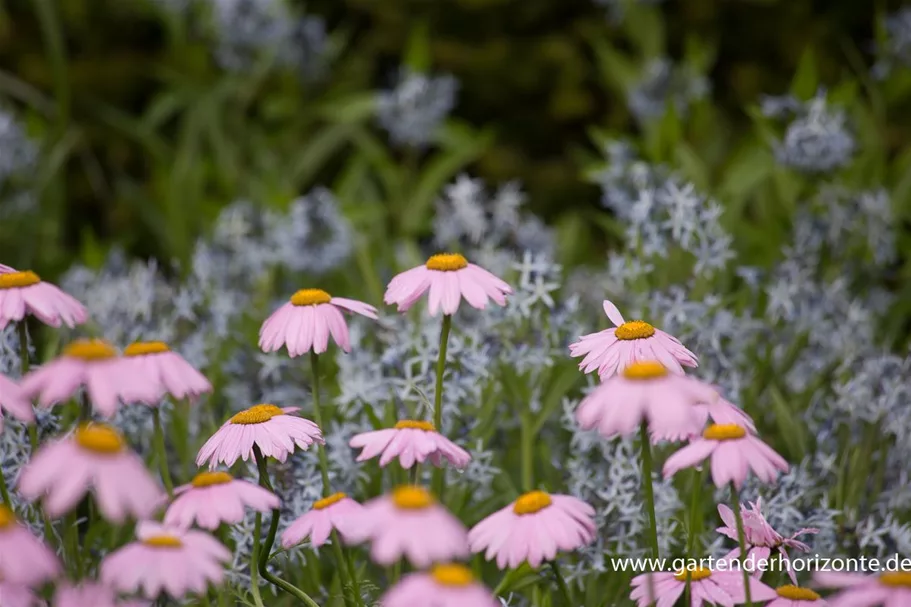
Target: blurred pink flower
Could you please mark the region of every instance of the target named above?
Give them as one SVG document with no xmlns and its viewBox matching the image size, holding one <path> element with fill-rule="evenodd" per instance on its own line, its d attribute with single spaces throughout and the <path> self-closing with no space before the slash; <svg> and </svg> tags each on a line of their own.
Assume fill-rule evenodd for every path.
<svg viewBox="0 0 911 607">
<path fill-rule="evenodd" d="M 318 547 L 324 545 L 327 541 L 333 529 L 337 531 L 343 539 L 347 540 L 347 530 L 354 519 L 362 513 L 363 506 L 343 493 L 336 493 L 315 503 L 312 509 L 299 517 L 283 532 L 281 539 L 282 546 L 287 549 L 300 543 L 309 537 L 312 547 Z"/>
<path fill-rule="evenodd" d="M 397 423 L 394 428 L 390 428 L 362 433 L 354 436 L 348 444 L 353 448 L 364 448 L 356 461 L 362 462 L 381 454 L 379 464 L 384 467 L 397 457 L 402 468 L 409 469 L 417 462 L 424 463 L 428 458 L 436 467 L 442 467 L 444 459 L 457 468 L 461 469 L 467 466 L 471 458 L 469 453 L 436 431 L 432 423 L 424 421 L 403 420 Z"/>
<path fill-rule="evenodd" d="M 7 266 L 3 266 L 4 270 L 0 272 L 0 329 L 4 328 L 11 322 L 21 321 L 29 312 L 43 323 L 56 328 L 64 324 L 71 328 L 87 321 L 88 313 L 81 303 L 52 284 L 42 281 L 38 275 L 31 271 L 18 272 Z"/>
<path fill-rule="evenodd" d="M 318 289 L 304 289 L 298 291 L 264 322 L 259 332 L 259 347 L 265 352 L 275 352 L 285 345 L 291 358 L 308 352 L 312 349 L 315 354 L 326 352 L 330 334 L 337 345 L 345 352 L 350 352 L 349 332 L 342 311 L 353 312 L 372 319 L 377 319 L 377 312 L 374 307 L 359 301 L 344 298 L 332 297 L 325 291 Z"/>
<path fill-rule="evenodd" d="M 12 380 L 0 374 L 0 411 L 10 414 L 20 421 L 27 423 L 33 423 L 35 420 L 35 414 L 29 401 L 23 395 L 20 387 Z M 0 414 L 0 430 L 3 430 L 3 416 Z"/>
<path fill-rule="evenodd" d="M 776 588 L 777 597 L 764 607 L 825 607 L 831 604 L 821 598 L 819 594 L 810 589 L 791 585 L 787 585 Z"/>
<path fill-rule="evenodd" d="M 504 307 L 506 303 L 506 296 L 512 293 L 512 287 L 491 273 L 477 265 L 469 263 L 462 255 L 449 253 L 432 255 L 426 263 L 396 275 L 390 282 L 384 296 L 385 304 L 396 304 L 399 312 L 407 311 L 429 288 L 429 313 L 435 317 L 440 310 L 445 315 L 453 315 L 458 309 L 462 298 L 475 309 L 485 309 L 489 299 Z"/>
<path fill-rule="evenodd" d="M 182 528 L 190 528 L 194 523 L 203 529 L 216 530 L 222 523 L 235 524 L 243 521 L 246 507 L 261 512 L 267 512 L 280 506 L 280 499 L 273 493 L 260 486 L 244 480 L 234 478 L 226 472 L 202 472 L 194 477 L 191 483 L 175 488 L 173 501 L 165 513 L 164 521 L 166 525 Z"/>
<path fill-rule="evenodd" d="M 120 524 L 130 516 L 137 519 L 147 518 L 155 511 L 163 496 L 161 489 L 147 470 L 141 458 L 127 448 L 120 433 L 112 427 L 102 424 L 84 423 L 73 432 L 40 448 L 23 470 L 18 481 L 19 492 L 29 501 L 42 497 L 45 513 L 54 518 L 61 516 L 74 508 L 88 491 L 93 491 L 99 510 L 107 520 Z"/>
<path fill-rule="evenodd" d="M 691 607 L 700 607 L 704 605 L 719 605 L 725 607 L 732 607 L 746 602 L 743 574 L 741 570 L 713 571 L 702 567 L 688 571 L 647 573 L 636 576 L 631 583 L 633 589 L 629 597 L 637 603 L 638 607 L 647 607 L 653 604 L 652 598 L 657 599 L 657 605 L 661 607 L 672 607 L 685 591 L 687 574 L 691 580 Z M 777 596 L 774 590 L 751 576 L 749 583 L 751 598 L 754 604 L 771 600 Z M 650 596 L 650 576 L 653 582 L 655 597 Z"/>
<path fill-rule="evenodd" d="M 380 601 L 383 607 L 500 607 L 501 603 L 486 587 L 476 581 L 470 569 L 460 564 L 435 565 L 429 572 L 408 574 L 397 584 L 388 590 Z"/>
<path fill-rule="evenodd" d="M 813 580 L 817 587 L 841 590 L 836 594 L 827 597 L 829 607 L 904 607 L 911 604 L 911 572 L 891 572 L 869 575 L 851 572 L 833 572 L 815 572 Z"/>
<path fill-rule="evenodd" d="M 372 541 L 371 558 L 380 565 L 390 565 L 405 556 L 415 568 L 425 568 L 434 563 L 464 558 L 469 555 L 467 530 L 461 522 L 436 501 L 426 489 L 418 486 L 402 486 L 393 490 L 391 494 L 373 499 L 364 504 L 359 514 L 352 518 L 346 533 L 346 541 L 353 543 Z"/>
<path fill-rule="evenodd" d="M 56 556 L 47 546 L 29 532 L 27 528 L 19 523 L 14 513 L 6 506 L 0 504 L 0 577 L 3 581 L 3 588 L 9 583 L 11 592 L 17 586 L 37 587 L 61 574 L 61 568 Z"/>
<path fill-rule="evenodd" d="M 710 426 L 703 432 L 702 437 L 695 439 L 669 457 L 664 464 L 663 473 L 666 479 L 681 469 L 698 466 L 707 458 L 711 457 L 712 478 L 718 488 L 732 482 L 736 488 L 740 489 L 751 470 L 763 483 L 771 483 L 776 477 L 779 471 L 786 472 L 789 468 L 788 463 L 776 452 L 756 436 L 751 434 L 743 427 L 735 424 L 715 425 Z"/>
<path fill-rule="evenodd" d="M 487 517 L 474 526 L 469 533 L 470 550 L 476 553 L 486 550 L 485 559 L 490 560 L 496 557 L 497 566 L 501 569 L 514 569 L 526 561 L 535 569 L 545 561 L 554 559 L 558 550 L 571 552 L 592 542 L 596 535 L 596 526 L 593 519 L 595 512 L 591 506 L 583 501 L 568 495 L 553 495 L 540 491 L 533 491 L 523 495 L 511 504 Z"/>
<path fill-rule="evenodd" d="M 735 424 L 740 425 L 752 433 L 756 433 L 756 429 L 755 424 L 750 416 L 744 410 L 723 398 L 720 397 L 713 402 L 705 403 L 699 403 L 696 407 L 701 420 L 701 426 L 704 426 L 710 419 L 712 423 L 719 424 Z M 716 390 L 720 391 L 716 386 Z"/>
<path fill-rule="evenodd" d="M 4 582 L 0 582 L 0 604 L 3 607 L 44 607 L 44 602 L 39 600 L 38 598 L 28 587 Z M 98 607 L 107 607 L 103 605 Z"/>
<path fill-rule="evenodd" d="M 585 356 L 578 368 L 587 374 L 597 369 L 600 379 L 606 379 L 620 372 L 633 362 L 656 360 L 676 374 L 683 375 L 683 366 L 692 367 L 698 366 L 698 358 L 676 338 L 665 332 L 641 320 L 637 320 L 626 322 L 616 306 L 608 300 L 604 300 L 603 307 L 605 312 L 616 327 L 583 336 L 576 342 L 570 345 L 570 352 L 573 357 Z"/>
<path fill-rule="evenodd" d="M 710 403 L 720 397 L 713 387 L 693 378 L 672 374 L 659 361 L 637 361 L 627 366 L 619 375 L 607 379 L 579 403 L 575 416 L 581 427 L 586 430 L 595 429 L 606 438 L 635 433 L 643 422 L 647 423 L 654 440 L 678 440 L 695 434 L 702 430 L 705 418 L 695 407 L 701 403 Z"/>
<path fill-rule="evenodd" d="M 212 386 L 208 380 L 179 354 L 173 351 L 163 342 L 138 342 L 128 345 L 124 350 L 120 367 L 123 374 L 123 385 L 119 395 L 124 403 L 142 403 L 156 407 L 164 397 L 169 395 L 176 399 L 194 399 L 205 393 L 212 391 Z"/>
<path fill-rule="evenodd" d="M 181 530 L 150 522 L 143 522 L 138 525 L 136 535 L 138 540 L 107 555 L 102 561 L 100 567 L 100 578 L 102 582 L 123 593 L 139 593 L 146 598 L 155 599 L 164 591 L 174 599 L 180 599 L 191 593 L 200 594 L 206 592 L 209 584 L 220 585 L 224 577 L 224 565 L 233 557 L 228 549 L 208 533 L 192 530 Z"/>
<path fill-rule="evenodd" d="M 52 607 L 136 607 L 141 606 L 145 607 L 150 604 L 145 601 L 130 600 L 119 601 L 113 589 L 102 584 L 92 581 L 85 581 L 77 585 L 66 583 L 58 586 L 52 603 Z"/>
<path fill-rule="evenodd" d="M 238 413 L 225 422 L 206 442 L 197 455 L 196 463 L 199 467 L 208 462 L 210 469 L 214 469 L 220 462 L 230 467 L 239 459 L 246 461 L 253 457 L 253 449 L 256 445 L 265 457 L 272 457 L 282 462 L 297 448 L 305 450 L 314 442 L 324 444 L 323 437 L 317 425 L 312 421 L 293 415 L 300 408 L 292 407 L 280 408 L 271 404 L 259 404 Z"/>
</svg>

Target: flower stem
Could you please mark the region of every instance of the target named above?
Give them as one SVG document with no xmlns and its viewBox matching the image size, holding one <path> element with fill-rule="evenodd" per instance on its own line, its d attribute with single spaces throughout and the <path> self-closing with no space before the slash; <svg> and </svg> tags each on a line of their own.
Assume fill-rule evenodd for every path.
<svg viewBox="0 0 911 607">
<path fill-rule="evenodd" d="M 29 343 L 28 336 L 27 325 L 25 319 L 17 323 L 17 329 L 19 341 L 20 355 L 20 374 L 23 378 L 30 370 L 30 361 L 28 343 Z M 32 453 L 36 452 L 38 445 L 37 421 L 28 425 L 29 437 Z"/>
<path fill-rule="evenodd" d="M 701 503 L 700 505 L 701 493 L 702 475 L 700 470 L 694 468 L 693 475 L 693 486 L 691 490 L 690 519 L 690 529 L 688 538 L 687 553 L 688 558 L 693 559 L 696 557 L 695 550 L 696 548 L 698 535 L 701 530 Z M 685 590 L 685 600 L 684 604 L 690 605 L 691 581 L 691 576 L 687 575 Z"/>
<path fill-rule="evenodd" d="M 258 511 L 255 516 L 253 539 L 253 547 L 251 557 L 250 575 L 251 579 L 251 592 L 253 596 L 255 607 L 264 607 L 259 588 L 258 573 L 258 565 L 260 546 L 260 540 L 262 525 L 262 516 Z"/>
<path fill-rule="evenodd" d="M 442 433 L 442 403 L 443 381 L 448 343 L 452 319 L 451 315 L 444 315 L 441 328 L 438 359 L 436 367 L 436 380 L 434 396 L 434 425 L 437 431 Z M 445 482 L 445 473 L 442 467 L 434 469 L 433 474 L 432 485 L 434 492 L 441 501 Z"/>
<path fill-rule="evenodd" d="M 532 422 L 527 413 L 523 412 L 520 418 L 520 439 L 521 469 L 523 490 L 530 493 L 534 488 L 533 451 L 533 438 Z"/>
<path fill-rule="evenodd" d="M 652 462 L 651 447 L 647 423 L 643 422 L 640 426 L 640 442 L 644 496 L 649 519 L 648 540 L 653 563 L 657 563 L 659 556 L 659 549 L 657 535 L 657 526 L 652 475 Z M 654 603 L 656 599 L 654 584 L 654 576 L 649 572 L 648 580 L 650 604 Z"/>
<path fill-rule="evenodd" d="M 739 492 L 737 488 L 732 481 L 731 486 L 731 491 L 739 544 L 741 560 L 745 561 L 747 557 L 747 553 L 744 528 L 741 510 Z M 745 597 L 745 604 L 749 607 L 753 607 L 750 588 L 750 577 L 749 573 L 745 567 L 741 566 L 743 577 Z"/>
<path fill-rule="evenodd" d="M 161 476 L 169 497 L 173 497 L 173 484 L 168 465 L 164 434 L 162 427 L 161 420 L 160 410 L 157 406 L 152 408 L 153 412 L 154 432 L 154 442 Z"/>
<path fill-rule="evenodd" d="M 311 350 L 310 355 L 310 362 L 312 377 L 312 395 L 314 406 L 314 414 L 315 422 L 322 432 L 326 431 L 324 430 L 320 407 L 319 368 L 319 358 L 317 354 Z M 330 494 L 330 484 L 328 468 L 328 460 L 324 446 L 318 446 L 318 456 L 321 475 L 323 485 L 322 490 L 323 497 L 328 497 Z"/>
<path fill-rule="evenodd" d="M 573 607 L 574 604 L 572 598 L 572 594 L 560 570 L 558 563 L 555 561 L 549 561 L 549 565 L 553 572 L 559 589 L 565 603 L 566 607 Z"/>
<path fill-rule="evenodd" d="M 13 509 L 13 507 L 9 494 L 6 481 L 5 476 L 2 469 L 2 462 L 0 462 L 0 495 L 2 495 L 3 504 L 11 510 Z"/>
</svg>

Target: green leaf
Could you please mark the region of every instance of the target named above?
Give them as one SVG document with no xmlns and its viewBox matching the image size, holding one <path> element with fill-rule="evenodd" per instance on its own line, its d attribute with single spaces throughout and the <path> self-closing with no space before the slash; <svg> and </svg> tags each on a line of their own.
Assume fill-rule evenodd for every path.
<svg viewBox="0 0 911 607">
<path fill-rule="evenodd" d="M 350 139 L 355 129 L 353 125 L 345 123 L 338 123 L 322 129 L 316 136 L 309 140 L 299 155 L 291 159 L 289 167 L 290 180 L 294 187 L 302 189 L 310 185 L 313 178 L 329 159 L 343 147 Z"/>
<path fill-rule="evenodd" d="M 426 20 L 421 20 L 411 28 L 403 62 L 411 71 L 418 73 L 425 74 L 430 71 L 432 60 L 430 46 L 430 33 L 429 26 Z"/>
<path fill-rule="evenodd" d="M 631 43 L 640 49 L 641 55 L 648 59 L 658 58 L 665 54 L 665 25 L 660 8 L 642 3 L 636 3 L 626 7 L 625 11 L 624 24 L 628 32 Z"/>
<path fill-rule="evenodd" d="M 802 56 L 798 65 L 797 71 L 792 81 L 790 90 L 793 95 L 800 99 L 808 99 L 812 97 L 816 94 L 819 87 L 819 76 L 814 53 L 812 47 L 807 47 Z"/>
</svg>

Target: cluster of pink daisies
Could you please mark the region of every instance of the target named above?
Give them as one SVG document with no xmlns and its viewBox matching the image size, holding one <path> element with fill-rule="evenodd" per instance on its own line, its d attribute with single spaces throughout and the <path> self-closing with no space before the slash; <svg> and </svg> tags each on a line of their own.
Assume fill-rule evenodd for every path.
<svg viewBox="0 0 911 607">
<path fill-rule="evenodd" d="M 319 289 L 299 290 L 262 324 L 258 345 L 268 353 L 285 348 L 291 357 L 310 354 L 314 383 L 313 422 L 298 415 L 299 408 L 259 403 L 230 417 L 201 447 L 195 463 L 206 468 L 183 486 L 172 488 L 163 453 L 159 454 L 163 487 L 115 428 L 92 417 L 110 418 L 121 406 L 158 406 L 165 399 L 194 401 L 213 387 L 197 370 L 161 342 L 134 342 L 120 351 L 104 340 L 73 341 L 57 358 L 26 374 L 18 384 L 0 375 L 0 409 L 25 423 L 34 423 L 33 403 L 42 408 L 72 405 L 81 417 L 65 435 L 38 448 L 16 481 L 15 489 L 24 501 L 40 501 L 48 521 L 73 515 L 90 492 L 100 516 L 116 526 L 135 519 L 137 539 L 103 557 L 95 577 L 67 582 L 57 556 L 18 521 L 2 478 L 4 504 L 0 509 L 0 590 L 4 607 L 38 605 L 34 592 L 56 581 L 53 606 L 100 607 L 135 604 L 117 600 L 123 594 L 150 600 L 165 594 L 179 600 L 222 584 L 229 551 L 211 532 L 241 522 L 247 509 L 273 518 L 265 541 L 256 533 L 251 571 L 308 605 L 318 605 L 307 593 L 273 574 L 268 565 L 278 521 L 280 501 L 271 488 L 267 460 L 285 461 L 291 453 L 319 444 L 324 497 L 288 527 L 278 540 L 286 549 L 308 540 L 313 547 L 332 544 L 338 569 L 354 592 L 349 604 L 363 607 L 357 568 L 347 566 L 339 545 L 368 543 L 370 558 L 381 566 L 407 561 L 413 569 L 380 598 L 384 607 L 497 607 L 501 603 L 462 562 L 476 552 L 505 570 L 554 564 L 557 553 L 576 550 L 595 540 L 594 508 L 577 498 L 532 488 L 469 529 L 445 507 L 442 484 L 436 476 L 433 490 L 417 483 L 401 485 L 362 504 L 330 487 L 320 423 L 318 356 L 333 342 L 347 352 L 351 348 L 344 311 L 376 320 L 376 308 L 356 300 L 334 297 Z M 729 558 L 750 554 L 763 558 L 808 546 L 777 533 L 763 518 L 758 504 L 742 506 L 737 493 L 750 473 L 767 484 L 789 465 L 759 437 L 749 415 L 720 396 L 716 387 L 684 374 L 684 368 L 697 366 L 697 357 L 672 336 L 642 321 L 626 321 L 614 305 L 606 301 L 603 308 L 615 327 L 585 336 L 569 348 L 585 373 L 597 370 L 601 382 L 576 408 L 578 424 L 607 438 L 640 434 L 653 556 L 658 556 L 651 488 L 651 444 L 662 442 L 687 442 L 664 462 L 664 476 L 708 464 L 715 486 L 731 486 L 735 509 L 719 505 L 723 533 L 739 543 Z M 641 605 L 672 606 L 685 592 L 693 605 L 757 603 L 794 607 L 807 602 L 845 606 L 911 604 L 911 581 L 895 574 L 877 577 L 819 575 L 818 582 L 844 590 L 827 602 L 813 591 L 793 584 L 773 590 L 745 572 L 698 570 L 670 573 L 646 573 L 633 580 L 631 598 Z M 392 279 L 384 299 L 404 313 L 427 293 L 430 315 L 443 314 L 440 369 L 444 364 L 449 325 L 462 300 L 482 311 L 491 300 L 502 307 L 512 290 L 505 282 L 457 254 L 440 254 Z M 439 396 L 432 420 L 400 420 L 392 427 L 353 436 L 350 445 L 361 450 L 358 461 L 378 458 L 382 467 L 395 461 L 405 470 L 422 465 L 466 467 L 472 455 L 439 432 Z M 0 328 L 31 315 L 51 327 L 82 324 L 88 319 L 83 305 L 34 274 L 0 266 Z M 258 464 L 259 483 L 234 477 L 227 471 L 239 460 Z"/>
</svg>

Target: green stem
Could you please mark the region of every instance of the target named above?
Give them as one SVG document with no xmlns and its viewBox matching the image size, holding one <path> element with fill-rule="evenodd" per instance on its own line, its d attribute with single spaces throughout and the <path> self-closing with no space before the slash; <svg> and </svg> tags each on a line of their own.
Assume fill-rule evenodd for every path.
<svg viewBox="0 0 911 607">
<path fill-rule="evenodd" d="M 550 561 L 549 565 L 553 572 L 556 579 L 557 585 L 563 598 L 566 607 L 574 607 L 574 603 L 572 599 L 572 594 L 560 570 L 558 563 L 555 561 Z"/>
<path fill-rule="evenodd" d="M 260 540 L 262 525 L 262 515 L 258 511 L 255 515 L 253 542 L 253 547 L 251 557 L 250 573 L 251 579 L 251 592 L 253 596 L 255 607 L 264 607 L 259 588 L 259 584 L 258 563 L 260 547 Z"/>
<path fill-rule="evenodd" d="M 92 406 L 88 395 L 88 391 L 84 389 L 82 396 L 80 408 L 79 421 L 82 422 L 90 422 L 92 419 Z"/>
<path fill-rule="evenodd" d="M 533 437 L 532 424 L 528 414 L 523 412 L 520 418 L 520 442 L 521 464 L 522 483 L 525 491 L 529 492 L 534 489 L 533 460 Z"/>
<path fill-rule="evenodd" d="M 157 452 L 158 463 L 161 476 L 169 497 L 173 497 L 173 485 L 168 464 L 166 448 L 159 407 L 153 407 L 154 437 L 155 448 Z"/>
<path fill-rule="evenodd" d="M 687 555 L 691 560 L 696 557 L 695 550 L 696 548 L 698 535 L 701 530 L 701 506 L 700 502 L 701 496 L 702 474 L 700 470 L 694 468 L 693 475 L 693 486 L 691 490 L 690 519 L 690 529 L 687 548 Z M 691 576 L 687 575 L 685 590 L 685 605 L 691 604 L 690 600 L 691 584 Z"/>
<path fill-rule="evenodd" d="M 337 532 L 333 529 L 331 533 L 331 542 L 334 554 L 341 580 L 343 595 L 346 605 L 350 604 L 357 605 L 359 601 L 355 596 L 350 599 L 344 589 L 350 588 L 353 594 L 354 584 L 350 583 L 350 579 L 346 560 L 341 547 L 341 541 Z"/>
<path fill-rule="evenodd" d="M 739 544 L 741 561 L 745 561 L 747 557 L 747 553 L 744 528 L 741 510 L 739 492 L 737 488 L 732 481 L 731 486 L 731 491 Z M 743 577 L 744 589 L 746 602 L 745 603 L 747 607 L 753 607 L 750 588 L 750 575 L 745 566 L 741 566 Z"/>
<path fill-rule="evenodd" d="M 30 370 L 30 360 L 28 346 L 29 341 L 26 321 L 24 319 L 17 323 L 17 330 L 19 339 L 21 367 L 19 372 L 23 378 Z M 28 425 L 29 439 L 32 453 L 34 454 L 38 447 L 38 435 L 37 422 Z"/>
<path fill-rule="evenodd" d="M 446 356 L 452 319 L 451 315 L 444 315 L 441 328 L 438 359 L 436 369 L 436 380 L 434 396 L 434 425 L 437 431 L 442 433 L 442 405 L 443 379 L 446 361 Z M 438 498 L 442 501 L 445 482 L 445 472 L 443 468 L 435 468 L 433 472 L 432 487 Z"/>
<path fill-rule="evenodd" d="M 647 425 L 644 421 L 640 426 L 640 442 L 644 496 L 649 519 L 648 542 L 653 560 L 656 564 L 659 557 L 659 549 L 657 535 L 657 526 L 654 497 L 652 470 L 652 462 L 651 447 Z M 654 576 L 650 574 L 648 578 L 650 600 L 650 604 L 654 603 L 656 599 L 654 584 Z"/>
<path fill-rule="evenodd" d="M 310 361 L 312 377 L 312 391 L 314 407 L 314 417 L 317 425 L 321 431 L 325 431 L 323 424 L 320 405 L 319 370 L 318 355 L 311 350 L 310 355 Z M 323 486 L 322 491 L 324 497 L 330 496 L 330 484 L 328 466 L 328 460 L 324 446 L 319 446 L 318 451 L 318 456 Z"/>
<path fill-rule="evenodd" d="M 13 507 L 9 494 L 6 481 L 5 476 L 2 469 L 2 464 L 0 464 L 0 495 L 2 495 L 3 504 L 12 511 Z"/>
<path fill-rule="evenodd" d="M 359 582 L 358 572 L 352 556 L 351 551 L 348 551 L 347 556 L 347 563 L 349 570 L 357 605 L 360 607 L 364 607 L 365 604 L 361 595 L 361 590 Z"/>
</svg>

